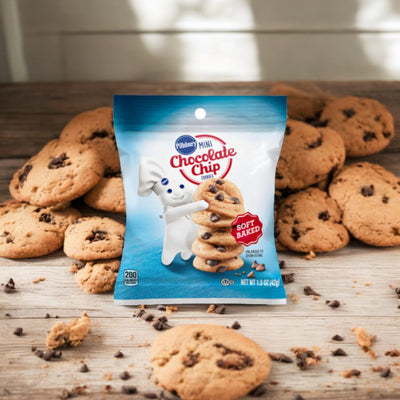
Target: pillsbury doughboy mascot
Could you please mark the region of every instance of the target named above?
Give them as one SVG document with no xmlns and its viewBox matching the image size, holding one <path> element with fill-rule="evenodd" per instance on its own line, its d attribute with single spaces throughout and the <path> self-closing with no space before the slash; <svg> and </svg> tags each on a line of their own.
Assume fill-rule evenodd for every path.
<svg viewBox="0 0 400 400">
<path fill-rule="evenodd" d="M 193 201 L 193 193 L 184 181 L 178 180 L 171 180 L 167 177 L 163 169 L 156 161 L 149 158 L 141 158 L 139 164 L 139 178 L 138 195 L 143 197 L 148 196 L 153 192 L 159 197 L 160 201 L 164 208 L 165 230 L 162 258 L 161 262 L 165 265 L 170 265 L 177 254 L 180 253 L 183 260 L 188 260 L 192 255 L 191 247 L 193 242 L 196 238 L 196 226 L 189 215 L 198 211 L 204 210 L 208 208 L 208 203 L 203 200 L 196 202 Z"/>
</svg>

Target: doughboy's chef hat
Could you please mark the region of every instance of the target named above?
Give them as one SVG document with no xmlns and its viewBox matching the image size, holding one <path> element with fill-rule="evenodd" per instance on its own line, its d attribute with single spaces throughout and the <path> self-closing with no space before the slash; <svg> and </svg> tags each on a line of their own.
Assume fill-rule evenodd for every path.
<svg viewBox="0 0 400 400">
<path fill-rule="evenodd" d="M 139 166 L 139 176 L 138 195 L 144 197 L 150 195 L 153 190 L 156 195 L 158 195 L 162 192 L 162 186 L 168 185 L 168 180 L 165 176 L 165 173 L 162 167 L 156 161 L 149 158 L 144 157 L 140 159 Z"/>
</svg>

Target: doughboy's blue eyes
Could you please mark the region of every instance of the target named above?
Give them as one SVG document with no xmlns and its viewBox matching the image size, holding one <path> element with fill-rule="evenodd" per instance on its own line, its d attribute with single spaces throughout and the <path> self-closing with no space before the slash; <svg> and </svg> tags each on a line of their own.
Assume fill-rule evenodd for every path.
<svg viewBox="0 0 400 400">
<path fill-rule="evenodd" d="M 182 190 L 184 187 L 184 185 L 182 184 L 179 186 Z"/>
<path fill-rule="evenodd" d="M 172 189 L 168 189 L 167 191 L 168 193 L 172 193 Z"/>
</svg>

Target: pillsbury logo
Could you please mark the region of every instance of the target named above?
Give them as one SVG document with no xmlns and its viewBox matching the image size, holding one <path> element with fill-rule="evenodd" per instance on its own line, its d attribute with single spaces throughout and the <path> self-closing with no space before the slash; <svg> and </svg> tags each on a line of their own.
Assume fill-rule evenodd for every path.
<svg viewBox="0 0 400 400">
<path fill-rule="evenodd" d="M 183 155 L 189 155 L 195 152 L 197 148 L 197 142 L 195 138 L 189 135 L 183 135 L 176 139 L 175 146 L 175 148 L 178 152 L 179 153 Z"/>
</svg>

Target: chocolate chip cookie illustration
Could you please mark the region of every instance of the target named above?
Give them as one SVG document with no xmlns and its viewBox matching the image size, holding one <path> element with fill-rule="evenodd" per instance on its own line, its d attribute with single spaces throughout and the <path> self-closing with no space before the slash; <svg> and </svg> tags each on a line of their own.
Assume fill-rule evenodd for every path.
<svg viewBox="0 0 400 400">
<path fill-rule="evenodd" d="M 67 143 L 57 140 L 53 140 L 46 144 L 40 152 L 24 164 L 21 169 L 15 173 L 9 187 L 11 195 L 14 199 L 36 205 L 40 207 L 52 206 L 61 203 L 68 202 L 81 196 L 96 185 L 100 180 L 104 172 L 104 166 L 102 161 L 98 152 L 88 145 L 77 143 Z"/>
<path fill-rule="evenodd" d="M 346 229 L 341 222 L 341 212 L 335 201 L 328 196 L 327 193 L 315 188 L 309 188 L 291 195 L 285 199 L 279 207 L 278 212 L 278 218 L 276 227 L 277 239 L 284 246 L 293 251 L 302 252 L 328 252 L 342 248 L 349 242 L 349 235 Z"/>
<path fill-rule="evenodd" d="M 250 339 L 223 326 L 200 324 L 192 324 L 175 327 L 158 336 L 153 343 L 151 349 L 151 360 L 154 378 L 158 385 L 167 390 L 176 392 L 184 400 L 208 400 L 212 399 L 227 400 L 232 400 L 245 395 L 264 381 L 270 372 L 270 359 L 266 351 Z"/>
<path fill-rule="evenodd" d="M 67 142 L 88 143 L 98 151 L 105 165 L 106 173 L 116 173 L 120 171 L 120 165 L 114 130 L 113 123 L 113 111 L 111 107 L 102 107 L 84 112 L 76 116 L 65 126 L 60 135 L 60 139 Z"/>
<path fill-rule="evenodd" d="M 375 100 L 350 96 L 342 98 L 339 98 L 328 103 L 322 112 L 320 117 L 322 121 L 326 121 L 327 126 L 337 131 L 342 137 L 345 144 L 347 156 L 352 157 L 364 156 L 374 154 L 382 150 L 387 146 L 394 135 L 394 122 L 392 116 L 385 106 Z"/>
<path fill-rule="evenodd" d="M 287 123 L 284 140 L 276 171 L 275 184 L 278 190 L 296 191 L 326 180 L 331 173 L 335 170 L 342 167 L 345 161 L 345 148 L 343 140 L 339 134 L 331 129 L 327 128 L 317 128 L 302 122 L 294 120 L 288 120 Z"/>
<path fill-rule="evenodd" d="M 366 162 L 349 164 L 337 173 L 329 187 L 330 196 L 335 200 L 343 212 L 343 223 L 353 236 L 363 242 L 375 246 L 395 246 L 400 245 L 400 178 L 396 176 L 379 165 Z"/>
<path fill-rule="evenodd" d="M 49 254 L 62 247 L 64 239 L 64 233 L 68 226 L 81 216 L 80 212 L 72 208 L 56 210 L 49 208 L 41 208 L 25 203 L 21 203 L 14 200 L 10 200 L 0 205 L 0 257 L 13 258 L 24 258 L 37 257 Z"/>
<path fill-rule="evenodd" d="M 231 233 L 232 229 L 231 227 L 223 228 L 213 228 L 206 226 L 199 226 L 197 233 L 200 240 L 209 243 L 213 244 L 232 245 L 237 245 L 236 239 Z"/>
<path fill-rule="evenodd" d="M 217 228 L 225 228 L 230 227 L 235 218 L 231 218 L 223 216 L 212 211 L 205 210 L 199 211 L 195 213 L 191 214 L 192 220 L 197 224 L 208 227 Z"/>
<path fill-rule="evenodd" d="M 112 219 L 104 217 L 85 217 L 77 220 L 69 226 L 65 233 L 64 250 L 65 254 L 72 258 L 79 260 L 102 260 L 120 257 L 122 253 L 124 239 L 125 229 L 124 225 Z"/>
<path fill-rule="evenodd" d="M 228 259 L 211 259 L 203 257 L 196 256 L 193 261 L 193 265 L 196 269 L 207 272 L 214 272 L 223 273 L 227 271 L 233 271 L 238 269 L 242 267 L 244 263 L 243 259 L 238 256 Z"/>
<path fill-rule="evenodd" d="M 243 245 L 238 244 L 234 245 L 230 245 L 214 244 L 206 243 L 198 239 L 193 242 L 192 249 L 193 253 L 198 256 L 205 258 L 209 258 L 221 260 L 228 259 L 235 257 L 242 253 L 244 249 Z"/>
</svg>

